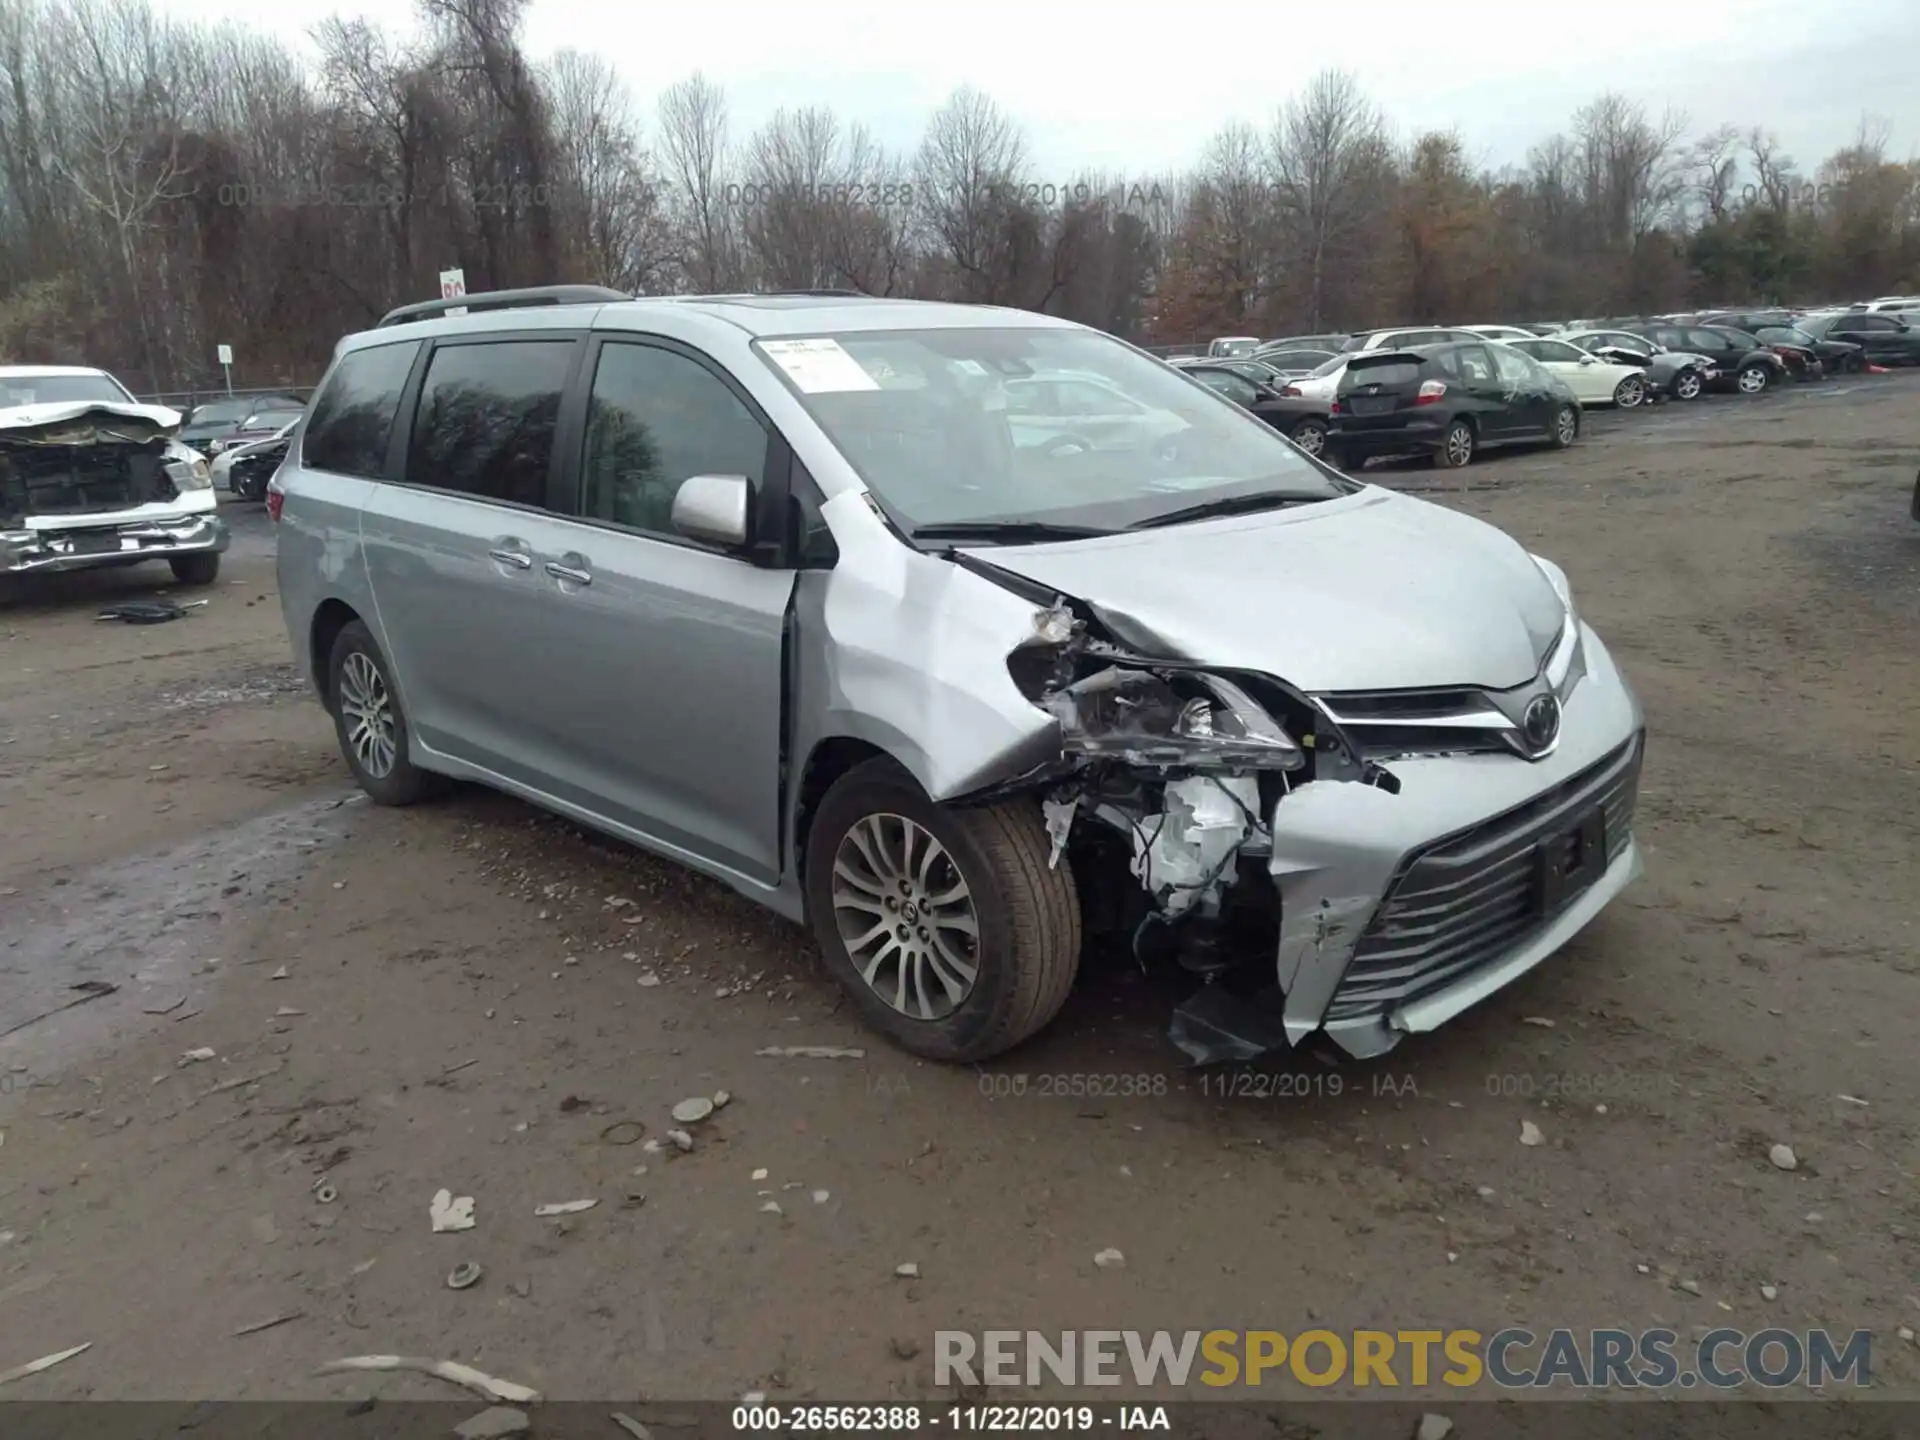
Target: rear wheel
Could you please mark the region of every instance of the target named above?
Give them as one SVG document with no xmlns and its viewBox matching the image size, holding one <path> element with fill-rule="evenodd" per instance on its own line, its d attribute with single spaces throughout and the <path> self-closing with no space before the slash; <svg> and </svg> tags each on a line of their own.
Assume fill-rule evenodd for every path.
<svg viewBox="0 0 1920 1440">
<path fill-rule="evenodd" d="M 1772 380 L 1767 368 L 1763 365 L 1756 364 L 1744 367 L 1737 373 L 1736 384 L 1741 394 L 1756 395 L 1765 391 Z"/>
<path fill-rule="evenodd" d="M 1574 406 L 1567 404 L 1561 406 L 1556 412 L 1550 433 L 1551 442 L 1556 449 L 1566 449 L 1574 444 L 1579 432 L 1579 413 Z"/>
<path fill-rule="evenodd" d="M 1476 442 L 1472 426 L 1464 420 L 1457 419 L 1450 423 L 1443 435 L 1440 447 L 1432 456 L 1433 464 L 1438 468 L 1461 468 L 1469 464 L 1473 457 Z"/>
<path fill-rule="evenodd" d="M 1065 1003 L 1077 972 L 1082 916 L 1070 866 L 1049 866 L 1051 846 L 1037 802 L 1028 797 L 979 806 L 945 807 L 932 802 L 908 773 L 891 759 L 876 759 L 851 770 L 829 789 L 808 832 L 805 883 L 809 921 L 830 969 L 870 1026 L 906 1050 L 939 1061 L 974 1062 L 1001 1053 L 1044 1027 Z"/>
<path fill-rule="evenodd" d="M 1644 381 L 1638 375 L 1631 375 L 1622 379 L 1613 392 L 1614 403 L 1621 408 L 1634 408 L 1643 403 L 1646 398 L 1646 387 Z"/>
<path fill-rule="evenodd" d="M 1687 370 L 1680 373 L 1674 380 L 1674 393 L 1676 398 L 1685 401 L 1690 401 L 1698 398 L 1702 390 L 1702 380 L 1697 371 Z"/>
<path fill-rule="evenodd" d="M 335 641 L 330 659 L 328 691 L 341 750 L 359 786 L 377 803 L 390 806 L 411 805 L 440 788 L 441 778 L 414 765 L 409 757 L 408 722 L 391 682 L 388 667 L 365 623 L 355 620 L 343 627 Z"/>
<path fill-rule="evenodd" d="M 1318 457 L 1326 454 L 1327 428 L 1323 421 L 1309 419 L 1298 423 L 1289 434 L 1289 438 L 1302 450 L 1310 455 Z"/>
<path fill-rule="evenodd" d="M 182 585 L 199 586 L 213 584 L 218 577 L 221 558 L 218 552 L 181 555 L 170 558 L 169 564 L 176 581 Z"/>
</svg>

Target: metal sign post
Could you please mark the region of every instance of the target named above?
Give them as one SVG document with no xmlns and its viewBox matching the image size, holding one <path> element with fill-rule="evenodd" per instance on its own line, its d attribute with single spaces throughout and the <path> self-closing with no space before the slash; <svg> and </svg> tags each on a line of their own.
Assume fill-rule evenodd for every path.
<svg viewBox="0 0 1920 1440">
<path fill-rule="evenodd" d="M 226 390 L 227 396 L 232 397 L 231 368 L 233 360 L 233 351 L 231 346 L 224 344 L 217 346 L 217 357 L 225 375 Z"/>
</svg>

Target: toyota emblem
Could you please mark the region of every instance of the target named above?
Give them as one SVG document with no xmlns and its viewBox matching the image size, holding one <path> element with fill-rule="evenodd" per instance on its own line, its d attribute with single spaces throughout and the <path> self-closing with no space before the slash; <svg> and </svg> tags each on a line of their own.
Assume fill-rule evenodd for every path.
<svg viewBox="0 0 1920 1440">
<path fill-rule="evenodd" d="M 1536 754 L 1543 753 L 1553 745 L 1557 737 L 1561 721 L 1561 708 L 1557 697 L 1547 694 L 1536 697 L 1527 707 L 1523 715 L 1521 729 L 1528 749 Z"/>
</svg>

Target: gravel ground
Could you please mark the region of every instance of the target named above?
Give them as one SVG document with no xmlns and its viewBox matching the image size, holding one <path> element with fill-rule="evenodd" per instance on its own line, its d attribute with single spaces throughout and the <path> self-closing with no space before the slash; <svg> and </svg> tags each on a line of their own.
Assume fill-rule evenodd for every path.
<svg viewBox="0 0 1920 1440">
<path fill-rule="evenodd" d="M 357 802 L 324 717 L 291 680 L 264 517 L 236 507 L 237 546 L 206 608 L 164 627 L 96 624 L 98 601 L 152 593 L 165 569 L 62 578 L 0 598 L 0 1125 L 0 1369 L 87 1341 L 88 1353 L 8 1387 L 8 1398 L 443 1398 L 437 1382 L 409 1376 L 314 1378 L 319 1362 L 368 1351 L 458 1358 L 561 1398 L 932 1397 L 935 1329 L 1625 1326 L 1872 1329 L 1878 1387 L 1920 1393 L 1920 1354 L 1895 1331 L 1920 1324 L 1917 968 L 1920 531 L 1906 513 L 1920 451 L 1920 377 L 1895 376 L 1599 418 L 1572 452 L 1490 456 L 1459 475 L 1398 467 L 1377 478 L 1490 519 L 1566 567 L 1579 601 L 1644 696 L 1652 738 L 1639 815 L 1649 874 L 1550 964 L 1462 1019 L 1369 1065 L 1298 1062 L 1224 1096 L 1183 1070 L 1163 1034 L 1167 992 L 1127 970 L 1089 974 L 1058 1024 L 1010 1058 L 979 1070 L 918 1064 L 860 1031 L 796 931 L 705 881 L 481 791 L 401 813 Z M 733 1098 L 680 1152 L 650 1153 L 676 1100 L 726 1089 Z M 428 1201 L 441 1187 L 476 1200 L 471 1231 L 430 1234 Z M 864 1046 L 861 1059 L 772 1059 L 755 1051 L 785 1044 Z M 447 1272 L 469 1259 L 485 1270 L 473 1289 L 449 1289 Z M 536 1206 L 592 1198 L 594 1209 L 550 1219 Z M 1052 1077 L 1096 1077 L 1090 1099 Z"/>
</svg>

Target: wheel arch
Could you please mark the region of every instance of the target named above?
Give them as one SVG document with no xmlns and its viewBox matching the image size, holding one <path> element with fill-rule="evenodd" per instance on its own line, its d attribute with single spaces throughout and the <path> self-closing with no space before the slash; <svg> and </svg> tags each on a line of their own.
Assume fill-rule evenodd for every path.
<svg viewBox="0 0 1920 1440">
<path fill-rule="evenodd" d="M 309 661 L 314 684 L 325 707 L 331 712 L 335 698 L 332 693 L 331 656 L 340 633 L 350 624 L 364 619 L 352 606 L 336 597 L 329 597 L 316 608 L 309 629 Z"/>
</svg>

